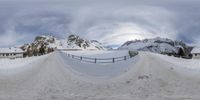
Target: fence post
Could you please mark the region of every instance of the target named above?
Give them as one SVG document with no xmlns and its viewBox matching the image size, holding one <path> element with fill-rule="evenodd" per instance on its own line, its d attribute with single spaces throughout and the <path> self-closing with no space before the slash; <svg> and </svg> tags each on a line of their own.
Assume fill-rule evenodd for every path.
<svg viewBox="0 0 200 100">
<path fill-rule="evenodd" d="M 124 60 L 126 60 L 126 56 L 124 56 Z"/>
<path fill-rule="evenodd" d="M 113 64 L 115 62 L 115 58 L 113 58 Z"/>
<path fill-rule="evenodd" d="M 95 57 L 95 63 L 97 63 L 97 59 Z"/>
<path fill-rule="evenodd" d="M 82 57 L 80 57 L 80 60 L 82 60 Z"/>
</svg>

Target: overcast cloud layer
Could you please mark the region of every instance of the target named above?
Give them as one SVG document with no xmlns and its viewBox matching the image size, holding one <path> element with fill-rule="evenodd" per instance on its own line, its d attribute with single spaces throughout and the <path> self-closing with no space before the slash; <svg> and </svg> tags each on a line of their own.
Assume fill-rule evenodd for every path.
<svg viewBox="0 0 200 100">
<path fill-rule="evenodd" d="M 33 41 L 34 37 L 41 34 L 50 34 L 61 38 L 66 37 L 70 33 L 75 33 L 89 39 L 95 39 L 100 41 L 107 45 L 120 45 L 128 40 L 158 37 L 164 37 L 168 38 L 181 40 L 188 43 L 198 45 L 200 44 L 200 12 L 200 1 L 198 0 L 140 0 L 119 0 L 121 1 L 113 0 L 48 0 L 44 1 L 38 0 L 0 0 L 0 47 L 10 46 L 17 45 L 23 43 L 27 43 Z"/>
</svg>

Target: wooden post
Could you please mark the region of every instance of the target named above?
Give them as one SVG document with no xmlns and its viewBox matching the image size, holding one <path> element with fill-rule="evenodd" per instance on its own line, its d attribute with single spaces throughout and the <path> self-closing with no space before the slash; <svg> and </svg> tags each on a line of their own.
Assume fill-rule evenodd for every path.
<svg viewBox="0 0 200 100">
<path fill-rule="evenodd" d="M 113 64 L 115 62 L 115 58 L 113 58 Z"/>
<path fill-rule="evenodd" d="M 95 57 L 95 63 L 97 63 L 97 59 Z"/>
<path fill-rule="evenodd" d="M 82 60 L 82 57 L 80 57 L 80 60 Z"/>
</svg>

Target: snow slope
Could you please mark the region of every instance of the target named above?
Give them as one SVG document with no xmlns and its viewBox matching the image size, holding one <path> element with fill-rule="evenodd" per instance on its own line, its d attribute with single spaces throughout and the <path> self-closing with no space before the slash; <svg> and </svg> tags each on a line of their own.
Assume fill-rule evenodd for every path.
<svg viewBox="0 0 200 100">
<path fill-rule="evenodd" d="M 58 49 L 72 49 L 89 50 L 106 50 L 106 49 L 102 44 L 95 40 L 88 40 L 80 37 L 76 35 L 71 35 L 63 39 L 60 39 L 52 36 L 46 35 L 40 35 L 42 36 L 37 36 L 33 42 L 34 43 L 24 45 L 24 46 L 21 47 L 25 49 L 31 46 L 33 46 L 35 48 L 39 48 L 43 45 L 44 45 L 49 48 Z"/>
<path fill-rule="evenodd" d="M 6 70 L 7 74 L 2 74 L 2 71 L 0 71 L 0 98 L 3 100 L 134 100 L 200 100 L 199 94 L 200 88 L 199 86 L 200 82 L 200 72 L 199 68 L 200 66 L 196 65 L 195 70 L 198 70 L 195 77 L 190 75 L 191 74 L 183 73 L 184 71 L 193 72 L 193 70 L 189 70 L 182 64 L 176 63 L 179 61 L 184 61 L 181 59 L 175 59 L 170 57 L 153 54 L 150 53 L 140 52 L 139 55 L 132 59 L 130 59 L 125 62 L 116 63 L 112 64 L 94 64 L 81 62 L 77 60 L 69 58 L 64 54 L 60 52 L 56 52 L 48 55 L 36 58 L 33 63 L 26 64 L 27 68 L 19 73 L 11 74 L 8 73 L 13 73 L 9 68 Z M 189 64 L 197 61 L 187 60 Z M 14 67 L 18 69 L 20 69 L 23 67 Z"/>
<path fill-rule="evenodd" d="M 146 51 L 162 54 L 172 54 L 182 56 L 189 56 L 190 53 L 192 49 L 193 48 L 189 46 L 181 41 L 176 41 L 169 39 L 165 38 L 161 38 L 157 37 L 157 38 L 148 39 L 140 40 L 128 41 L 122 45 L 119 49 L 128 49 L 142 51 Z M 180 53 L 180 50 L 184 51 L 182 52 L 184 53 Z"/>
</svg>

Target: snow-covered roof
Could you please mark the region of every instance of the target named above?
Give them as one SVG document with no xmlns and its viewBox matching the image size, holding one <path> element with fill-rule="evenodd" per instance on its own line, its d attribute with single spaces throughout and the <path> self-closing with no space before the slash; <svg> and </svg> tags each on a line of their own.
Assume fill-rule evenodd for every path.
<svg viewBox="0 0 200 100">
<path fill-rule="evenodd" d="M 25 52 L 21 49 L 16 47 L 11 47 L 13 48 L 0 48 L 0 53 L 23 53 Z"/>
<path fill-rule="evenodd" d="M 194 50 L 191 51 L 191 53 L 200 53 L 200 48 L 198 47 L 199 48 L 196 47 L 192 49 Z"/>
</svg>

